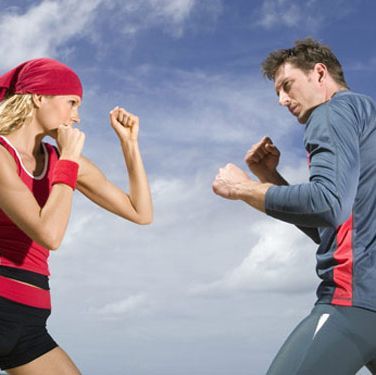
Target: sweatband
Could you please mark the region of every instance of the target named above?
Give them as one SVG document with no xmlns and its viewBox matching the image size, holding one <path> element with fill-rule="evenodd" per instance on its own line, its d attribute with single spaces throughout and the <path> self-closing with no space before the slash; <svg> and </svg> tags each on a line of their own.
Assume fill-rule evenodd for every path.
<svg viewBox="0 0 376 375">
<path fill-rule="evenodd" d="M 52 185 L 60 183 L 65 184 L 69 186 L 74 190 L 75 189 L 78 175 L 79 164 L 75 162 L 70 160 L 61 159 L 56 162 L 53 173 L 52 178 Z"/>
<path fill-rule="evenodd" d="M 0 101 L 3 100 L 6 94 L 27 94 L 54 95 L 76 95 L 82 98 L 83 91 L 81 82 L 77 74 L 70 68 L 66 65 L 56 60 L 48 58 L 39 58 L 24 62 L 0 77 Z"/>
</svg>

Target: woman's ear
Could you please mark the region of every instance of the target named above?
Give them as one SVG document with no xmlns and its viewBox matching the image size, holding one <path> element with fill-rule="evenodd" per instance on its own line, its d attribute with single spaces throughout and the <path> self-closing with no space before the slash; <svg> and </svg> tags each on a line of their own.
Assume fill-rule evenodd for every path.
<svg viewBox="0 0 376 375">
<path fill-rule="evenodd" d="M 36 108 L 40 108 L 41 104 L 42 106 L 43 97 L 42 95 L 36 94 L 32 94 L 32 101 L 35 107 Z"/>
</svg>

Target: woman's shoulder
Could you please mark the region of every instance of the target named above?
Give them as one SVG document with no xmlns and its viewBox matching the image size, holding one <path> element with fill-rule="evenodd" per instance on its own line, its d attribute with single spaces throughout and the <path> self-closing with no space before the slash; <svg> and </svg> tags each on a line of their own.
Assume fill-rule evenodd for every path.
<svg viewBox="0 0 376 375">
<path fill-rule="evenodd" d="M 8 172 L 13 170 L 17 172 L 17 174 L 19 170 L 19 166 L 16 159 L 14 157 L 9 151 L 6 147 L 3 147 L 3 143 L 0 142 L 0 163 L 1 167 L 0 170 L 7 174 Z"/>
<path fill-rule="evenodd" d="M 0 162 L 2 167 L 6 166 L 4 165 L 9 165 L 17 170 L 19 170 L 20 165 L 19 164 L 19 160 L 14 149 L 6 139 L 6 138 L 0 135 Z"/>
</svg>

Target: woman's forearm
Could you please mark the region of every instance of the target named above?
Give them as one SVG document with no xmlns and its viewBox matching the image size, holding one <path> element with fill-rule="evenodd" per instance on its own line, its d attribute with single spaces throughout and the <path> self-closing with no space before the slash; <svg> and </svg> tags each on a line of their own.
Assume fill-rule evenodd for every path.
<svg viewBox="0 0 376 375">
<path fill-rule="evenodd" d="M 129 179 L 129 198 L 136 212 L 140 215 L 140 223 L 147 224 L 151 223 L 153 214 L 152 201 L 150 188 L 139 148 L 138 142 L 133 140 L 121 141 L 123 153 L 127 168 Z"/>
<path fill-rule="evenodd" d="M 64 184 L 55 184 L 53 187 L 49 197 L 45 205 L 41 208 L 39 216 L 40 219 L 39 224 L 39 229 L 36 234 L 36 241 L 51 250 L 57 249 L 60 245 L 64 237 L 70 216 L 72 207 L 73 193 L 72 188 Z"/>
</svg>

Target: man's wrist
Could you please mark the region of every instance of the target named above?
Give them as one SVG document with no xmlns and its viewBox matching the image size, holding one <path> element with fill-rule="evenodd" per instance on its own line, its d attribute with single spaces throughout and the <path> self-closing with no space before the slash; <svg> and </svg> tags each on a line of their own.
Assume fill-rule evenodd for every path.
<svg viewBox="0 0 376 375">
<path fill-rule="evenodd" d="M 277 170 L 276 170 L 267 175 L 261 176 L 259 178 L 260 182 L 263 183 L 270 183 L 274 185 L 288 185 L 288 182 L 281 176 Z"/>
</svg>

